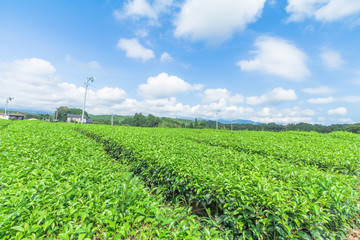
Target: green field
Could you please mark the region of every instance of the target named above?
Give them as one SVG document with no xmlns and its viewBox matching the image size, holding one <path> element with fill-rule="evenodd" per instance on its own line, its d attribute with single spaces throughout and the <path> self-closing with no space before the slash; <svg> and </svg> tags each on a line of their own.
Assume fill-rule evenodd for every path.
<svg viewBox="0 0 360 240">
<path fill-rule="evenodd" d="M 346 239 L 352 230 L 360 226 L 360 189 L 360 136 L 355 134 L 339 132 L 328 134 L 297 132 L 272 132 L 228 131 L 129 127 L 98 125 L 87 125 L 25 121 L 0 121 L 0 239 L 222 239 Z"/>
</svg>

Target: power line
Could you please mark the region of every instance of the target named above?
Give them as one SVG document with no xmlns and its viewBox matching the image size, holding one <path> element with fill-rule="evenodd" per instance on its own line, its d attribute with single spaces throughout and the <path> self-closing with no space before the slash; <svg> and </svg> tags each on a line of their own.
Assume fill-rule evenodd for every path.
<svg viewBox="0 0 360 240">
<path fill-rule="evenodd" d="M 218 113 L 220 113 L 220 110 L 216 110 L 216 130 L 218 130 Z"/>
<path fill-rule="evenodd" d="M 90 81 L 90 83 L 94 81 L 96 79 L 93 77 L 88 77 L 85 83 L 85 90 L 84 101 L 82 114 L 81 121 L 82 125 L 84 122 L 84 118 L 85 106 L 86 102 L 87 90 L 89 83 Z"/>
<path fill-rule="evenodd" d="M 89 84 L 89 86 L 94 88 L 98 90 L 100 90 L 100 88 L 92 84 Z"/>
<path fill-rule="evenodd" d="M 15 98 L 11 97 L 8 97 L 6 101 L 5 110 L 4 115 L 5 120 L 6 118 L 7 110 L 9 102 L 13 100 Z"/>
</svg>

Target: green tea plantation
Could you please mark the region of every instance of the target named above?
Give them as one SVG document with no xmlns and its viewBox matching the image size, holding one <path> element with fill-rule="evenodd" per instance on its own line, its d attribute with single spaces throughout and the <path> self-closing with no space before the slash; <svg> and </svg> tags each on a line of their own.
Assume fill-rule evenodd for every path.
<svg viewBox="0 0 360 240">
<path fill-rule="evenodd" d="M 356 231 L 360 226 L 360 135 L 338 132 L 327 134 L 296 132 L 266 132 L 183 129 L 146 128 L 100 125 L 87 125 L 33 121 L 12 121 L 0 120 L 0 239 L 356 239 Z"/>
</svg>

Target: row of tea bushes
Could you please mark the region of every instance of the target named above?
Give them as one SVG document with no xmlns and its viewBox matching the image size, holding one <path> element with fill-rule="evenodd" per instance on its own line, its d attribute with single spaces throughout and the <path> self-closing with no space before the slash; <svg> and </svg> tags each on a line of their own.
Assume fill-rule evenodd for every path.
<svg viewBox="0 0 360 240">
<path fill-rule="evenodd" d="M 236 131 L 219 131 L 209 130 L 192 132 L 189 130 L 177 130 L 176 134 L 192 140 L 220 146 L 251 154 L 258 154 L 264 156 L 272 156 L 284 161 L 288 161 L 300 165 L 308 165 L 315 166 L 324 171 L 355 175 L 360 177 L 360 153 L 359 142 L 360 138 L 357 134 L 347 133 L 342 133 L 322 134 L 314 132 L 280 132 L 276 133 L 272 132 Z"/>
<path fill-rule="evenodd" d="M 77 132 L 65 125 L 42 122 L 18 121 L 11 124 L 0 132 L 0 239 L 177 239 L 213 239 L 220 238 L 219 232 L 214 228 L 206 228 L 199 223 L 195 216 L 190 215 L 183 207 L 165 204 L 164 198 L 157 194 L 150 194 L 148 189 L 143 185 L 139 179 L 129 172 L 129 168 L 108 156 L 101 145 Z"/>
<path fill-rule="evenodd" d="M 198 208 L 202 206 L 212 217 L 214 223 L 231 231 L 234 238 L 239 239 L 286 239 L 290 238 L 315 239 L 327 239 L 346 238 L 347 228 L 352 226 L 360 213 L 358 198 L 360 194 L 355 190 L 359 180 L 354 176 L 321 171 L 316 166 L 298 165 L 290 161 L 282 161 L 271 155 L 266 156 L 238 151 L 234 149 L 210 145 L 205 141 L 213 136 L 211 131 L 202 132 L 186 130 L 186 134 L 176 129 L 153 129 L 126 127 L 96 126 L 83 126 L 75 126 L 78 130 L 104 144 L 108 152 L 117 157 L 144 181 L 148 184 L 161 188 L 168 197 L 181 196 Z M 217 137 L 221 143 L 222 136 L 226 142 L 228 135 L 219 133 Z M 194 136 L 200 141 L 188 140 Z"/>
</svg>

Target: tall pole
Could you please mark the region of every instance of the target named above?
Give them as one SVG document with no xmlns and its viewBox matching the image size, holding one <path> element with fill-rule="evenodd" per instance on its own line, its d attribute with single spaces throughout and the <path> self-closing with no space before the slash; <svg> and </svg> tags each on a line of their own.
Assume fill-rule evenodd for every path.
<svg viewBox="0 0 360 240">
<path fill-rule="evenodd" d="M 8 103 L 14 99 L 13 97 L 8 97 L 6 101 L 5 110 L 4 114 L 4 118 L 6 119 L 8 104 Z"/>
<path fill-rule="evenodd" d="M 115 115 L 111 115 L 111 126 L 113 126 L 113 116 Z"/>
<path fill-rule="evenodd" d="M 85 106 L 86 102 L 87 90 L 89 83 L 89 82 L 93 82 L 94 80 L 94 78 L 92 77 L 88 77 L 85 83 L 85 91 L 84 100 L 82 114 L 81 121 L 82 125 L 84 122 L 84 118 Z"/>
<path fill-rule="evenodd" d="M 218 114 L 220 111 L 221 110 L 217 110 L 216 113 L 216 130 L 218 130 Z"/>
<path fill-rule="evenodd" d="M 54 122 L 58 122 L 58 109 L 55 111 Z"/>
<path fill-rule="evenodd" d="M 231 131 L 233 131 L 233 121 L 231 121 Z"/>
</svg>

